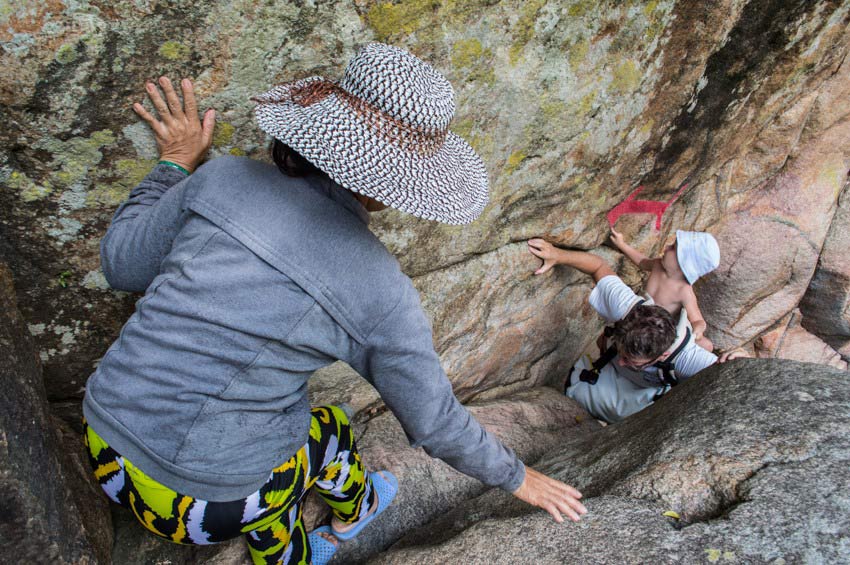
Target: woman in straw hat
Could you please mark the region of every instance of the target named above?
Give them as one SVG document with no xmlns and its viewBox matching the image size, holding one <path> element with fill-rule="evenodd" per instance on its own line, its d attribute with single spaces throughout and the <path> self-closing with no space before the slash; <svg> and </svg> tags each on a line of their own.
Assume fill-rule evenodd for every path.
<svg viewBox="0 0 850 565">
<path fill-rule="evenodd" d="M 575 489 L 524 466 L 514 453 L 482 428 L 457 400 L 434 351 L 430 328 L 413 285 L 389 252 L 368 229 L 368 213 L 390 206 L 422 218 L 453 224 L 469 223 L 479 215 L 487 202 L 487 177 L 482 161 L 464 141 L 447 130 L 454 111 L 453 90 L 442 74 L 404 50 L 371 43 L 351 60 L 340 83 L 316 77 L 283 84 L 255 98 L 257 123 L 274 139 L 274 166 L 244 158 L 223 157 L 197 168 L 210 144 L 215 115 L 209 110 L 200 122 L 190 80 L 182 80 L 183 104 L 167 78 L 146 87 L 159 119 L 136 103 L 135 110 L 155 131 L 162 159 L 119 208 L 101 245 L 102 268 L 112 287 L 146 293 L 89 380 L 84 403 L 87 442 L 97 478 L 110 499 L 132 509 L 141 523 L 156 535 L 178 543 L 209 544 L 244 534 L 255 563 L 327 562 L 339 541 L 352 538 L 389 505 L 399 486 L 390 471 L 367 472 L 362 465 L 346 414 L 333 406 L 310 408 L 305 385 L 314 370 L 343 359 L 374 385 L 402 425 L 411 442 L 467 474 L 549 511 L 559 523 L 564 514 L 576 521 L 585 510 Z M 300 500 L 311 487 L 333 508 L 332 524 L 307 535 L 301 521 Z"/>
</svg>

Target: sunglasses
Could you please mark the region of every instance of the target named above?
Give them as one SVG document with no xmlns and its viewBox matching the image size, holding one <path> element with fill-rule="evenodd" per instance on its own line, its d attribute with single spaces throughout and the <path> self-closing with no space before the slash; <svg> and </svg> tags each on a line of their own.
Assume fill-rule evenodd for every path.
<svg viewBox="0 0 850 565">
<path fill-rule="evenodd" d="M 623 365 L 624 366 L 630 369 L 637 370 L 641 370 L 646 368 L 656 363 L 658 359 L 653 359 L 649 361 L 641 363 L 636 363 L 629 359 L 627 356 L 620 354 L 620 359 Z"/>
</svg>

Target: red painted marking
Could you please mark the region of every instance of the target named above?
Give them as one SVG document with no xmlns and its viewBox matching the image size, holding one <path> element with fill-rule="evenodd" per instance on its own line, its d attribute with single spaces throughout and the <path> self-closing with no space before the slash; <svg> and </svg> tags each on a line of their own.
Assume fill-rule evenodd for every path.
<svg viewBox="0 0 850 565">
<path fill-rule="evenodd" d="M 670 200 L 666 201 L 635 200 L 635 198 L 644 188 L 642 185 L 635 190 L 622 202 L 616 206 L 607 213 L 608 224 L 613 227 L 620 216 L 627 214 L 652 214 L 656 215 L 655 229 L 660 231 L 662 216 L 668 207 L 673 204 L 687 187 L 687 184 L 683 184 Z"/>
</svg>

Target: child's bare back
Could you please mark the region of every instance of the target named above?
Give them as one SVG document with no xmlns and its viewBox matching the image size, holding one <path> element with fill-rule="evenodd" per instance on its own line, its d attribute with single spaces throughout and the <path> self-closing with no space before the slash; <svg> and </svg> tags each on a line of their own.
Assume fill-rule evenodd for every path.
<svg viewBox="0 0 850 565">
<path fill-rule="evenodd" d="M 691 283 L 703 275 L 716 268 L 719 263 L 719 249 L 715 239 L 709 234 L 701 232 L 688 232 L 678 231 L 676 242 L 666 247 L 660 258 L 651 259 L 638 251 L 625 242 L 623 235 L 611 227 L 611 240 L 628 258 L 643 270 L 650 273 L 646 283 L 645 292 L 656 304 L 664 308 L 674 316 L 678 316 L 684 308 L 692 328 L 696 343 L 709 351 L 713 351 L 713 344 L 704 335 L 707 325 L 699 309 L 696 296 Z M 679 250 L 679 239 L 684 239 L 685 250 Z"/>
</svg>

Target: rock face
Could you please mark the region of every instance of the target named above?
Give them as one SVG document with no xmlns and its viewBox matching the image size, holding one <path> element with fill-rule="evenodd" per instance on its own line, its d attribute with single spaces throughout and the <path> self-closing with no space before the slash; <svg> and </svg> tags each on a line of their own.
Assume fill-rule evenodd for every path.
<svg viewBox="0 0 850 565">
<path fill-rule="evenodd" d="M 197 0 L 180 3 L 82 0 L 68 5 L 47 0 L 0 13 L 3 73 L 0 90 L 5 129 L 0 136 L 0 219 L 8 236 L 0 239 L 0 250 L 19 281 L 18 299 L 44 364 L 48 396 L 53 400 L 80 398 L 87 377 L 128 316 L 135 297 L 109 290 L 99 270 L 98 243 L 113 210 L 157 158 L 153 136 L 129 107 L 143 96 L 142 80 L 161 74 L 195 77 L 201 105 L 216 107 L 219 116 L 212 156 L 232 153 L 264 158 L 266 141 L 251 119 L 249 97 L 282 80 L 314 74 L 338 77 L 358 45 L 374 39 L 406 47 L 444 72 L 456 88 L 457 113 L 451 128 L 468 139 L 484 158 L 491 181 L 491 203 L 480 220 L 466 227 L 441 226 L 389 211 L 375 216 L 374 228 L 415 281 L 434 324 L 435 342 L 461 397 L 491 396 L 554 381 L 590 342 L 600 323 L 584 303 L 588 280 L 570 273 L 530 277 L 535 261 L 520 242 L 541 235 L 564 245 L 595 249 L 607 237 L 606 213 L 642 184 L 641 199 L 665 201 L 683 184 L 687 189 L 664 215 L 660 233 L 646 215 L 625 215 L 617 225 L 644 252 L 655 254 L 675 228 L 710 230 L 720 238 L 724 265 L 698 287 L 712 338 L 723 348 L 751 341 L 793 309 L 808 287 L 848 166 L 847 104 L 850 1 L 588 1 L 333 2 L 274 5 L 255 0 L 235 4 Z"/>
<path fill-rule="evenodd" d="M 501 562 L 507 556 L 528 563 L 608 563 L 685 562 L 808 563 L 845 561 L 850 541 L 850 477 L 846 472 L 850 442 L 850 386 L 846 373 L 820 365 L 771 360 L 742 360 L 714 367 L 681 385 L 646 411 L 585 438 L 575 438 L 535 467 L 573 484 L 584 493 L 589 512 L 580 523 L 559 525 L 541 511 L 533 511 L 505 494 L 492 492 L 473 500 L 394 545 L 392 549 L 369 563 Z M 676 511 L 680 519 L 663 516 L 666 511 Z"/>
<path fill-rule="evenodd" d="M 773 329 L 761 335 L 755 342 L 755 351 L 757 356 L 763 358 L 778 358 L 824 364 L 840 369 L 846 370 L 848 365 L 835 350 L 819 338 L 804 329 L 804 320 L 799 310 L 794 310 Z"/>
<path fill-rule="evenodd" d="M 850 359 L 847 174 L 850 167 L 850 0 L 645 0 L 469 0 L 370 0 L 313 2 L 219 1 L 41 0 L 0 6 L 0 118 L 0 260 L 8 263 L 16 280 L 16 301 L 42 364 L 47 399 L 64 408 L 78 403 L 89 375 L 126 320 L 137 297 L 109 289 L 100 270 L 98 245 L 113 211 L 158 159 L 154 136 L 129 108 L 143 97 L 143 80 L 161 75 L 194 77 L 201 108 L 214 107 L 219 115 L 210 158 L 231 153 L 265 160 L 268 141 L 252 122 L 250 97 L 278 82 L 317 74 L 337 79 L 360 44 L 376 39 L 407 48 L 445 73 L 454 86 L 457 109 L 451 129 L 466 138 L 483 158 L 489 174 L 491 202 L 478 222 L 461 227 L 439 225 L 390 211 L 374 215 L 373 228 L 414 281 L 433 324 L 435 344 L 458 396 L 466 402 L 513 397 L 520 407 L 524 391 L 559 382 L 577 357 L 593 342 L 603 323 L 588 306 L 589 278 L 562 268 L 535 278 L 537 262 L 523 242 L 533 236 L 604 254 L 631 285 L 641 286 L 641 274 L 605 246 L 608 213 L 643 185 L 639 198 L 659 209 L 660 231 L 652 214 L 627 214 L 616 225 L 639 250 L 655 256 L 678 229 L 711 231 L 720 241 L 722 263 L 695 287 L 711 338 L 718 347 L 759 346 L 764 355 L 816 359 L 840 366 L 831 349 Z M 349 402 L 358 425 L 392 435 L 379 398 L 339 365 L 317 377 L 312 399 Z M 616 511 L 633 502 L 614 495 L 598 501 L 598 515 L 624 525 Z M 175 562 L 216 558 L 224 562 L 240 550 L 231 545 L 226 552 L 186 550 Z M 646 532 L 671 541 L 651 502 L 644 501 Z M 804 313 L 802 327 L 788 323 L 797 307 Z M 376 548 L 392 541 L 393 535 L 364 544 Z M 135 558 L 130 541 L 120 559 Z M 434 491 L 441 504 L 458 499 Z M 80 468 L 79 452 L 64 465 Z M 44 418 L 43 437 L 56 435 Z M 402 518 L 407 526 L 429 516 Z M 467 485 L 450 496 L 472 495 Z"/>
<path fill-rule="evenodd" d="M 370 421 L 357 442 L 369 469 L 390 469 L 399 479 L 400 491 L 396 499 L 375 524 L 352 541 L 342 544 L 334 563 L 356 563 L 386 548 L 408 531 L 448 512 L 463 500 L 482 493 L 487 489 L 479 482 L 459 473 L 441 461 L 430 458 L 422 449 L 411 449 L 397 419 L 387 413 Z M 555 450 L 568 438 L 585 435 L 601 426 L 570 399 L 550 388 L 539 388 L 500 399 L 467 405 L 470 411 L 482 425 L 515 451 L 522 460 L 530 463 Z"/>
<path fill-rule="evenodd" d="M 805 314 L 803 325 L 840 352 L 846 362 L 850 359 L 850 252 L 850 188 L 845 187 L 821 253 L 817 269 L 801 304 L 801 309 Z"/>
<path fill-rule="evenodd" d="M 75 475 L 62 468 L 59 461 L 60 435 L 51 422 L 36 354 L 17 309 L 10 271 L 0 262 L 0 375 L 3 385 L 0 389 L 0 509 L 0 562 L 39 563 L 84 563 L 107 562 L 111 547 L 112 534 L 105 501 L 92 496 L 92 489 L 82 474 Z M 81 508 L 76 504 L 76 495 L 93 498 Z M 70 453 L 81 450 L 72 444 L 66 447 Z M 74 442 L 79 442 L 79 436 L 72 436 Z"/>
</svg>

